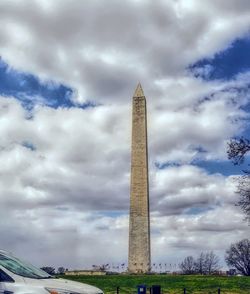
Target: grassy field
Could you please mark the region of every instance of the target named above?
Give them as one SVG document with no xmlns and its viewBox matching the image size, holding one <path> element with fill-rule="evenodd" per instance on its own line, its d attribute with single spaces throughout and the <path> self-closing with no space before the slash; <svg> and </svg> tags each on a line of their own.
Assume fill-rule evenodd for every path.
<svg viewBox="0 0 250 294">
<path fill-rule="evenodd" d="M 116 293 L 116 287 L 120 286 L 120 294 L 131 294 L 136 293 L 136 286 L 140 284 L 145 284 L 149 287 L 153 285 L 161 285 L 163 294 L 178 294 L 183 293 L 183 289 L 186 288 L 188 294 L 207 294 L 218 293 L 218 288 L 221 288 L 221 294 L 250 294 L 250 277 L 234 277 L 212 276 L 190 276 L 152 275 L 144 275 L 140 276 L 126 275 L 111 275 L 109 276 L 64 276 L 64 278 L 90 284 L 98 287 L 103 290 L 107 294 Z"/>
</svg>

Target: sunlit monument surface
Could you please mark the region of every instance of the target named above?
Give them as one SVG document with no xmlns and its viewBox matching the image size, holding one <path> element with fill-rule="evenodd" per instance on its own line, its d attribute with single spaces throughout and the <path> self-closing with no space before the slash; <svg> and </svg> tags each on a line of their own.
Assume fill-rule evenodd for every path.
<svg viewBox="0 0 250 294">
<path fill-rule="evenodd" d="M 148 170 L 148 159 L 147 136 L 147 119 L 146 100 L 141 85 L 138 84 L 133 97 L 132 124 L 132 139 L 131 162 L 131 179 L 130 202 L 129 242 L 129 250 L 128 271 L 132 273 L 145 273 L 150 271 L 151 264 L 150 241 L 150 227 L 149 204 Z"/>
</svg>

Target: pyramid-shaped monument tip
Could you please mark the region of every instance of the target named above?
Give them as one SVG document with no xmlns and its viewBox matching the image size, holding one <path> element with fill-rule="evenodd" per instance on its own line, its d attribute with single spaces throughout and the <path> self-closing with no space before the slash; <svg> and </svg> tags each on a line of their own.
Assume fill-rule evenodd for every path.
<svg viewBox="0 0 250 294">
<path fill-rule="evenodd" d="M 138 83 L 137 87 L 134 94 L 134 97 L 143 97 L 144 95 L 144 93 L 142 87 L 140 83 Z"/>
</svg>

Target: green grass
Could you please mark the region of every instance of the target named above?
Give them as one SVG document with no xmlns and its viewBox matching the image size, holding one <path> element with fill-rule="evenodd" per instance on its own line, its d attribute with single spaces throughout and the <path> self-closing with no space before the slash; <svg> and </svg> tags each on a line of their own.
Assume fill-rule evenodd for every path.
<svg viewBox="0 0 250 294">
<path fill-rule="evenodd" d="M 175 276 L 169 275 L 118 275 L 110 275 L 106 276 L 64 276 L 64 278 L 93 285 L 103 290 L 107 294 L 115 294 L 117 285 L 120 287 L 120 294 L 132 294 L 136 293 L 136 286 L 140 284 L 145 284 L 149 287 L 153 285 L 161 285 L 163 294 L 178 294 L 183 293 L 183 288 L 187 289 L 187 294 L 207 294 L 218 293 L 218 288 L 221 288 L 221 294 L 250 294 L 250 277 L 235 277 L 213 276 L 189 276 L 179 275 Z"/>
</svg>

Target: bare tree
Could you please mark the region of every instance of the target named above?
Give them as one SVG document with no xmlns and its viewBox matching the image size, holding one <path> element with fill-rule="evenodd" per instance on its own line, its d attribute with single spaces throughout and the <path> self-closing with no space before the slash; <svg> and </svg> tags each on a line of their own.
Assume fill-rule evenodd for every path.
<svg viewBox="0 0 250 294">
<path fill-rule="evenodd" d="M 42 270 L 51 275 L 54 275 L 55 273 L 55 268 L 54 267 L 46 266 L 45 267 L 41 267 Z"/>
<path fill-rule="evenodd" d="M 204 252 L 201 252 L 199 256 L 196 260 L 195 265 L 196 273 L 203 274 L 207 273 L 206 272 L 206 267 L 205 260 L 206 256 Z"/>
<path fill-rule="evenodd" d="M 241 274 L 248 276 L 250 276 L 250 240 L 248 239 L 244 239 L 235 244 L 231 244 L 230 248 L 226 251 L 226 254 L 225 259 L 228 266 L 232 266 L 236 268 Z"/>
<path fill-rule="evenodd" d="M 205 272 L 208 274 L 212 274 L 216 272 L 220 269 L 219 261 L 219 257 L 215 255 L 213 251 L 209 251 L 211 252 L 206 253 L 205 258 Z"/>
<path fill-rule="evenodd" d="M 63 267 L 58 267 L 57 273 L 58 272 L 60 274 L 64 274 L 65 272 L 65 268 Z"/>
<path fill-rule="evenodd" d="M 238 181 L 238 185 L 236 193 L 237 192 L 240 196 L 240 198 L 237 204 L 239 206 L 240 206 L 246 217 L 245 218 L 250 224 L 250 174 L 246 174 L 248 175 L 241 176 Z"/>
<path fill-rule="evenodd" d="M 246 153 L 250 151 L 250 140 L 242 137 L 239 139 L 231 139 L 228 144 L 228 148 L 227 151 L 228 157 L 235 165 L 239 165 L 243 163 L 245 158 Z"/>
<path fill-rule="evenodd" d="M 244 170 L 245 175 L 239 177 L 237 191 L 236 191 L 239 195 L 240 196 L 239 200 L 236 205 L 240 206 L 242 210 L 246 216 L 246 220 L 250 223 L 250 170 Z M 227 151 L 228 157 L 235 165 L 239 165 L 243 163 L 245 159 L 245 155 L 250 151 L 250 140 L 247 139 L 242 137 L 243 138 L 237 139 L 233 139 L 228 143 L 228 147 Z"/>
<path fill-rule="evenodd" d="M 179 266 L 183 273 L 184 274 L 212 274 L 216 272 L 220 269 L 219 260 L 218 256 L 213 253 L 215 252 L 211 251 L 209 252 L 201 252 L 197 259 L 195 259 L 191 256 L 186 257 L 182 263 Z"/>
<path fill-rule="evenodd" d="M 93 269 L 97 271 L 107 271 L 109 268 L 109 264 L 103 264 L 101 265 L 92 265 Z"/>
<path fill-rule="evenodd" d="M 183 262 L 179 265 L 180 267 L 180 268 L 184 274 L 194 274 L 195 272 L 195 258 L 194 260 L 193 256 L 189 256 L 185 258 Z"/>
</svg>

